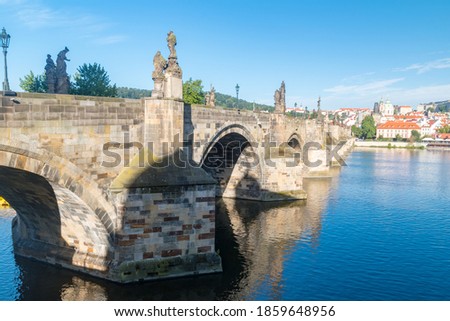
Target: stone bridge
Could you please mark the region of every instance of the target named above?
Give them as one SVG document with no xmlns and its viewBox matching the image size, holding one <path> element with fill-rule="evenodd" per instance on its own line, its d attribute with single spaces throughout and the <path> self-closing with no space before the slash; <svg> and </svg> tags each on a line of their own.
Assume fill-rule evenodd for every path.
<svg viewBox="0 0 450 321">
<path fill-rule="evenodd" d="M 13 235 L 16 254 L 55 264 L 119 282 L 126 282 L 221 271 L 221 261 L 214 248 L 216 196 L 251 199 L 264 201 L 307 198 L 302 188 L 303 177 L 323 173 L 332 164 L 326 158 L 327 140 L 334 143 L 347 137 L 348 132 L 342 128 L 309 120 L 300 120 L 278 113 L 267 113 L 184 104 L 182 100 L 171 98 L 147 98 L 139 100 L 61 95 L 19 93 L 15 99 L 1 95 L 0 123 L 0 193 L 18 213 L 13 223 Z M 310 162 L 320 162 L 313 167 L 305 166 L 305 150 Z M 305 149 L 309 142 L 314 142 L 312 150 Z"/>
</svg>

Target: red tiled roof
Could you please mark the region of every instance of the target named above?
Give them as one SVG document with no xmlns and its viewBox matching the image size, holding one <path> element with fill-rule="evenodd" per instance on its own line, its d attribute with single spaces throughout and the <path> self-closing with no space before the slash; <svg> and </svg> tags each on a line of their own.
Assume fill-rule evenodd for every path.
<svg viewBox="0 0 450 321">
<path fill-rule="evenodd" d="M 450 139 L 450 133 L 440 133 L 435 136 L 438 138 L 443 139 L 445 140 Z"/>
<path fill-rule="evenodd" d="M 366 111 L 371 112 L 371 109 L 367 108 L 340 108 L 341 111 Z"/>
<path fill-rule="evenodd" d="M 414 115 L 395 115 L 394 118 L 397 119 L 419 119 L 423 117 L 423 115 L 418 116 Z"/>
<path fill-rule="evenodd" d="M 387 123 L 381 124 L 377 126 L 377 129 L 403 129 L 420 130 L 420 126 L 415 123 L 408 122 L 394 121 L 388 121 Z"/>
</svg>

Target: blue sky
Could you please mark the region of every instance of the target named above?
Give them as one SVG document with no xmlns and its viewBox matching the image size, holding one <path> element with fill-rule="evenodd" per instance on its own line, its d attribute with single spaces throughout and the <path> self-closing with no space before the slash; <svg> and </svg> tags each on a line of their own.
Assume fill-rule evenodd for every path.
<svg viewBox="0 0 450 321">
<path fill-rule="evenodd" d="M 315 107 L 318 96 L 322 96 L 322 106 L 326 109 L 342 107 L 372 107 L 374 102 L 382 98 L 389 98 L 394 104 L 414 106 L 421 102 L 450 99 L 450 1 L 365 1 L 309 0 L 287 1 L 206 1 L 194 0 L 102 1 L 0 0 L 0 27 L 4 26 L 12 38 L 8 54 L 9 81 L 13 90 L 20 91 L 19 79 L 32 71 L 36 74 L 43 73 L 47 53 L 55 59 L 58 52 L 67 46 L 69 50 L 68 74 L 73 74 L 82 63 L 100 63 L 108 72 L 112 82 L 120 86 L 150 89 L 154 86 L 151 79 L 153 54 L 159 49 L 166 58 L 169 52 L 166 43 L 167 31 L 173 30 L 178 39 L 177 52 L 184 79 L 201 79 L 206 90 L 212 83 L 218 92 L 234 95 L 236 82 L 240 85 L 240 98 L 273 105 L 273 92 L 285 80 L 287 106 L 299 105 Z M 4 77 L 2 64 L 0 78 Z"/>
</svg>

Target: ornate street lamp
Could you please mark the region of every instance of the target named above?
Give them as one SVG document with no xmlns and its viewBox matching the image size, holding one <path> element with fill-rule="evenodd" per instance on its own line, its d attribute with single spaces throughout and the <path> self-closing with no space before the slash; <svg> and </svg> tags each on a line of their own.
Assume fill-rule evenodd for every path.
<svg viewBox="0 0 450 321">
<path fill-rule="evenodd" d="M 2 30 L 1 37 L 1 39 L 4 56 L 4 63 L 5 75 L 5 79 L 3 83 L 3 92 L 10 91 L 10 90 L 7 72 L 7 50 L 9 46 L 10 40 L 10 36 L 6 31 L 4 27 Z"/>
<path fill-rule="evenodd" d="M 238 100 L 239 90 L 240 88 L 238 84 L 237 83 L 235 87 L 236 91 L 236 100 L 237 98 L 236 106 L 238 109 L 238 105 L 239 99 Z"/>
</svg>

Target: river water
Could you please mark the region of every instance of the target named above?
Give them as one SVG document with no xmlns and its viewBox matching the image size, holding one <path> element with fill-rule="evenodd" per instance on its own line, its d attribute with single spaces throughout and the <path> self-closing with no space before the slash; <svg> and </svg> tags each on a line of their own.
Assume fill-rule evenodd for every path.
<svg viewBox="0 0 450 321">
<path fill-rule="evenodd" d="M 225 199 L 217 200 L 216 246 L 222 255 L 224 274 L 129 285 L 119 285 L 48 265 L 13 256 L 11 235 L 11 220 L 15 213 L 11 210 L 0 210 L 0 300 L 450 300 L 450 169 L 450 152 L 371 149 L 354 151 L 347 160 L 347 165 L 334 173 L 331 178 L 311 179 L 304 180 L 309 199 L 305 202 L 283 203 L 263 203 Z"/>
</svg>

